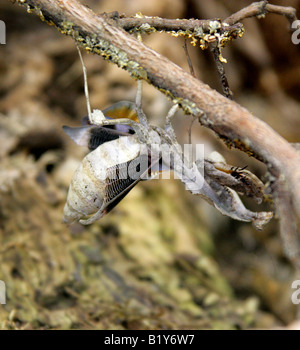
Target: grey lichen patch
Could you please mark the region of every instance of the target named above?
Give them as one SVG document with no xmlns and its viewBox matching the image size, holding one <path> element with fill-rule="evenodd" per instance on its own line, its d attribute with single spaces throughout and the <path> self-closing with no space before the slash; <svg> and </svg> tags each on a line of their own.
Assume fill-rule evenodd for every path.
<svg viewBox="0 0 300 350">
<path fill-rule="evenodd" d="M 185 114 L 192 115 L 197 117 L 201 117 L 205 115 L 205 112 L 201 109 L 193 102 L 187 99 L 186 99 L 179 97 L 174 96 L 171 91 L 170 91 L 163 89 L 158 89 L 162 92 L 168 97 L 171 99 L 174 104 L 178 104 L 182 108 L 185 113 Z"/>
<path fill-rule="evenodd" d="M 217 32 L 221 27 L 221 21 L 219 20 L 212 20 L 214 21 L 210 21 L 209 24 L 210 30 L 210 34 L 213 34 Z"/>
<path fill-rule="evenodd" d="M 190 114 L 196 116 L 201 116 L 205 114 L 203 110 L 196 106 L 197 105 L 189 100 L 185 99 L 177 99 L 179 104 L 181 105 L 186 114 Z"/>
<path fill-rule="evenodd" d="M 262 160 L 252 149 L 248 143 L 247 145 L 247 140 L 245 143 L 245 140 L 241 140 L 237 138 L 232 139 L 227 136 L 220 136 L 219 134 L 220 137 L 225 143 L 229 149 L 233 148 L 238 149 L 244 152 L 249 156 L 251 157 L 255 157 L 257 159 Z"/>
<path fill-rule="evenodd" d="M 131 33 L 137 33 L 141 34 L 146 33 L 148 34 L 156 32 L 157 30 L 156 28 L 147 23 L 145 23 L 140 26 L 129 31 Z"/>
<path fill-rule="evenodd" d="M 86 50 L 100 55 L 104 58 L 116 64 L 120 67 L 128 71 L 134 78 L 147 80 L 147 74 L 146 70 L 142 67 L 135 61 L 129 59 L 126 53 L 108 41 L 103 39 L 99 38 L 97 34 L 94 34 L 91 36 L 86 33 L 80 33 L 72 29 L 72 33 L 67 33 L 72 35 L 75 40 L 85 47 Z"/>
<path fill-rule="evenodd" d="M 61 25 L 63 29 L 67 32 L 71 31 L 71 29 L 72 31 L 74 26 L 73 22 L 69 21 L 64 21 L 60 23 L 62 24 Z"/>
<path fill-rule="evenodd" d="M 147 74 L 146 70 L 142 67 L 135 61 L 129 59 L 127 54 L 123 51 L 108 41 L 99 38 L 96 33 L 91 36 L 86 33 L 80 33 L 74 29 L 71 23 L 65 23 L 62 31 L 59 27 L 59 30 L 65 34 L 70 35 L 88 51 L 101 55 L 105 59 L 110 61 L 116 64 L 120 67 L 128 71 L 134 78 L 147 80 Z"/>
<path fill-rule="evenodd" d="M 226 22 L 224 25 L 219 21 L 211 21 L 208 30 L 201 27 L 196 27 L 193 32 L 192 30 L 185 31 L 181 30 L 177 31 L 172 31 L 170 35 L 177 36 L 183 36 L 188 39 L 190 39 L 193 46 L 199 45 L 202 50 L 207 49 L 210 43 L 216 42 L 220 48 L 225 46 L 229 42 L 235 38 L 243 36 L 244 30 L 242 27 L 237 29 L 235 32 L 230 32 L 226 30 Z"/>
</svg>

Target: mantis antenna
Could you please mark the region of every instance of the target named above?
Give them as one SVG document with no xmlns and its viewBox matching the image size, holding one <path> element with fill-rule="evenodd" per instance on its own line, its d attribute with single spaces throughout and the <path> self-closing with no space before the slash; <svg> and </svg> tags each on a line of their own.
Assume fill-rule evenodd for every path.
<svg viewBox="0 0 300 350">
<path fill-rule="evenodd" d="M 87 78 L 87 72 L 82 56 L 79 46 L 76 43 L 76 45 L 80 59 L 82 65 L 84 80 L 84 89 L 86 98 L 88 117 L 89 121 L 92 122 L 92 116 L 90 104 L 88 87 Z"/>
</svg>

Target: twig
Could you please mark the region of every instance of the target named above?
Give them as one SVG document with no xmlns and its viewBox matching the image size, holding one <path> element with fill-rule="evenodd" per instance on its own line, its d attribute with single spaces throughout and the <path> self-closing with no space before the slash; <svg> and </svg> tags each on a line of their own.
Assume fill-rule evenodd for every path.
<svg viewBox="0 0 300 350">
<path fill-rule="evenodd" d="M 290 24 L 297 20 L 296 14 L 296 10 L 294 8 L 290 7 L 279 6 L 267 3 L 269 1 L 262 1 L 258 2 L 255 2 L 248 6 L 235 13 L 224 20 L 224 22 L 229 24 L 230 26 L 235 24 L 241 21 L 246 18 L 255 17 L 263 17 L 269 13 L 286 16 L 285 17 L 289 20 Z"/>
<path fill-rule="evenodd" d="M 99 16 L 103 17 L 111 24 L 122 28 L 130 33 L 141 33 L 166 32 L 176 37 L 181 36 L 191 40 L 191 44 L 195 46 L 199 44 L 202 49 L 207 49 L 210 42 L 217 42 L 222 46 L 224 46 L 233 39 L 243 36 L 244 30 L 242 24 L 236 23 L 231 26 L 227 23 L 223 23 L 220 19 L 209 20 L 189 19 L 170 19 L 155 17 L 143 16 L 142 14 L 138 14 L 134 17 L 121 17 L 116 11 L 109 14 L 105 13 Z"/>
<path fill-rule="evenodd" d="M 191 75 L 196 78 L 195 72 L 193 66 L 188 50 L 186 42 L 186 38 L 184 41 L 184 45 L 183 46 L 187 59 L 187 60 L 189 67 Z"/>
<path fill-rule="evenodd" d="M 170 32 L 174 32 L 174 34 L 177 32 L 195 32 L 201 28 L 204 33 L 211 33 L 211 22 L 216 20 L 212 20 L 186 19 L 170 19 L 155 17 L 144 16 L 140 14 L 135 17 L 117 17 L 114 12 L 113 16 L 107 16 L 110 18 L 120 27 L 129 32 L 142 32 L 149 33 L 157 31 Z M 220 21 L 220 33 L 227 32 L 233 36 L 239 32 L 241 28 L 240 24 L 236 26 L 236 23 L 231 26 L 223 26 Z"/>
<path fill-rule="evenodd" d="M 232 100 L 233 98 L 233 94 L 231 90 L 230 89 L 228 81 L 225 73 L 225 69 L 223 64 L 220 58 L 221 57 L 221 53 L 219 48 L 218 45 L 211 44 L 211 49 L 214 59 L 216 65 L 217 71 L 221 84 L 224 96 Z"/>
</svg>

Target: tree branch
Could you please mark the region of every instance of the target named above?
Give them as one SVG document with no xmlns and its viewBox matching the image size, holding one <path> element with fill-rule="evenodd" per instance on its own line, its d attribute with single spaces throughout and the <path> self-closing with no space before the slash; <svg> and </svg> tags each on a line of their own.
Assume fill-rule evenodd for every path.
<svg viewBox="0 0 300 350">
<path fill-rule="evenodd" d="M 200 120 L 203 125 L 211 129 L 230 146 L 238 148 L 250 155 L 255 156 L 266 164 L 272 177 L 275 181 L 279 179 L 285 183 L 285 194 L 288 193 L 293 211 L 300 217 L 300 155 L 296 149 L 265 123 L 254 116 L 248 111 L 237 103 L 226 98 L 202 82 L 196 79 L 175 64 L 142 43 L 119 27 L 114 24 L 115 19 L 97 15 L 89 9 L 73 0 L 19 0 L 18 3 L 27 5 L 29 9 L 36 12 L 42 19 L 55 26 L 63 33 L 71 36 L 87 50 L 100 55 L 126 70 L 134 77 L 138 79 L 143 79 L 157 88 L 182 107 L 186 113 L 201 116 Z M 271 6 L 263 2 L 252 4 L 251 11 L 239 12 L 225 20 L 229 24 L 234 24 L 239 20 L 250 16 L 264 14 L 264 11 L 278 13 L 278 7 Z M 292 11 L 280 9 L 280 13 L 292 19 Z"/>
<path fill-rule="evenodd" d="M 199 39 L 201 44 L 201 39 L 205 42 L 215 41 L 217 39 L 212 35 L 216 30 L 219 35 L 227 38 L 229 40 L 224 40 L 224 44 L 231 40 L 240 36 L 243 34 L 243 26 L 239 23 L 235 23 L 231 26 L 226 23 L 222 23 L 219 19 L 210 20 L 188 19 L 169 19 L 154 17 L 144 16 L 140 14 L 135 17 L 116 17 L 116 12 L 111 18 L 113 18 L 116 24 L 128 32 L 151 33 L 156 31 L 163 32 L 168 32 L 175 36 L 183 36 L 187 38 L 192 38 L 192 44 L 196 45 L 196 43 Z"/>
</svg>

